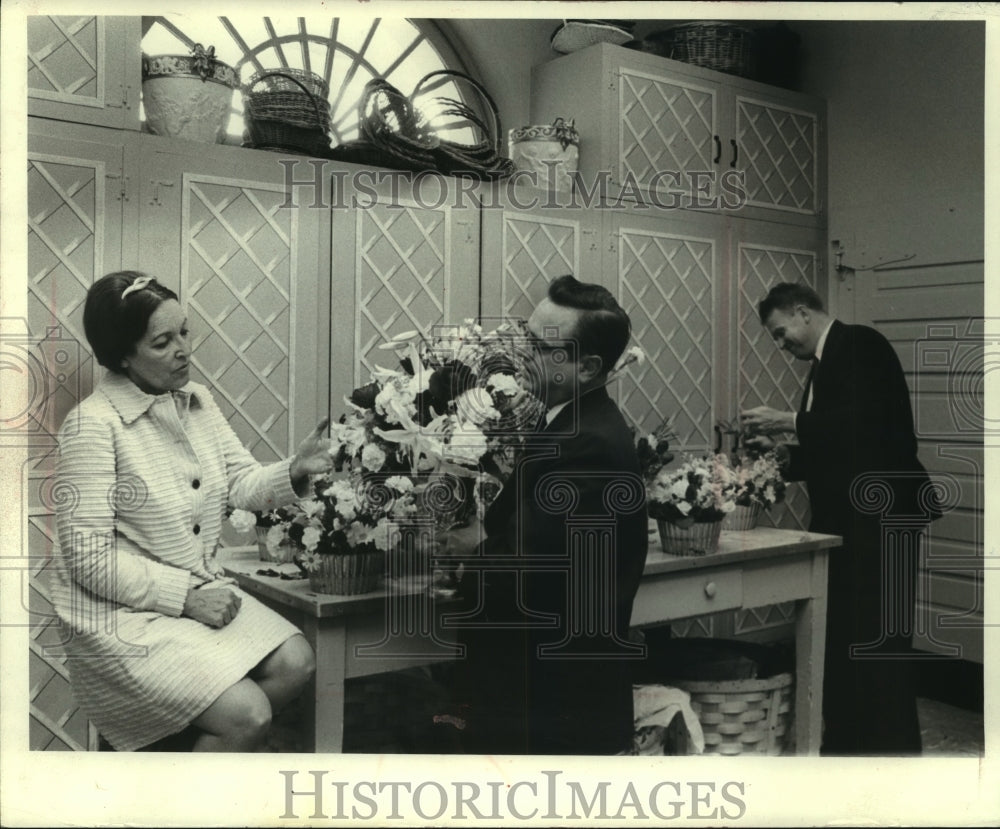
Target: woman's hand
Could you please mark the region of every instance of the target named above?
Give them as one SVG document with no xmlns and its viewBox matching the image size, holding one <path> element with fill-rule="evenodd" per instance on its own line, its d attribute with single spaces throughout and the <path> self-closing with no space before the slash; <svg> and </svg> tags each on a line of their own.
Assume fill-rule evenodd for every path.
<svg viewBox="0 0 1000 829">
<path fill-rule="evenodd" d="M 323 433 L 327 430 L 330 421 L 329 417 L 325 417 L 316 428 L 300 445 L 292 460 L 290 467 L 290 477 L 294 488 L 298 491 L 300 483 L 304 481 L 309 475 L 327 473 L 333 469 L 333 458 L 330 452 L 331 442 L 328 437 L 323 437 Z"/>
<path fill-rule="evenodd" d="M 191 618 L 211 627 L 220 628 L 229 624 L 237 616 L 241 603 L 241 598 L 226 588 L 213 588 L 201 589 L 189 588 L 181 615 Z"/>
</svg>

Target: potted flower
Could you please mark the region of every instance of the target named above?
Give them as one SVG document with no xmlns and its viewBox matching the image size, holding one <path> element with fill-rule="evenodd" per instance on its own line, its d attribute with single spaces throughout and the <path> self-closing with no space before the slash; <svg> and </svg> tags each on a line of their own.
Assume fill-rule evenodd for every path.
<svg viewBox="0 0 1000 829">
<path fill-rule="evenodd" d="M 726 456 L 716 454 L 686 458 L 682 464 L 674 468 L 662 467 L 647 487 L 647 505 L 650 517 L 657 521 L 663 551 L 675 555 L 699 555 L 714 552 L 717 548 L 723 517 L 734 509 L 737 483 L 734 472 Z"/>
<path fill-rule="evenodd" d="M 234 68 L 216 58 L 213 45 L 205 48 L 200 44 L 194 44 L 190 55 L 142 55 L 142 92 L 146 123 L 154 134 L 210 143 L 219 143 L 225 140 L 227 122 L 230 118 L 233 93 L 239 85 L 239 79 Z"/>
<path fill-rule="evenodd" d="M 781 473 L 779 462 L 773 450 L 755 455 L 747 452 L 740 457 L 738 463 L 733 470 L 736 477 L 736 507 L 723 521 L 723 530 L 746 531 L 756 527 L 762 511 L 784 500 L 786 485 Z"/>
<path fill-rule="evenodd" d="M 237 509 L 231 512 L 228 521 L 239 532 L 255 531 L 258 545 L 260 560 L 272 563 L 288 563 L 293 561 L 297 547 L 280 532 L 271 533 L 272 528 L 291 520 L 292 516 L 286 508 L 278 508 L 271 511 L 249 511 Z"/>
</svg>

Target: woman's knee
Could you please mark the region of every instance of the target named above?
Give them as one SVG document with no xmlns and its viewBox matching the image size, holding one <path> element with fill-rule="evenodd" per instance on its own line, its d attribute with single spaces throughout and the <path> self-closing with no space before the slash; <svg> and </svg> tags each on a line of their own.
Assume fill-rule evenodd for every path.
<svg viewBox="0 0 1000 829">
<path fill-rule="evenodd" d="M 304 636 L 296 635 L 284 642 L 267 661 L 266 668 L 267 673 L 273 675 L 280 675 L 294 681 L 300 685 L 305 685 L 314 675 L 316 668 L 315 654 L 312 648 L 306 640 Z"/>
<path fill-rule="evenodd" d="M 221 736 L 229 735 L 251 740 L 266 734 L 271 725 L 272 711 L 270 701 L 257 684 L 248 679 L 244 679 L 225 691 L 203 714 L 194 721 L 195 725 L 207 732 Z"/>
</svg>

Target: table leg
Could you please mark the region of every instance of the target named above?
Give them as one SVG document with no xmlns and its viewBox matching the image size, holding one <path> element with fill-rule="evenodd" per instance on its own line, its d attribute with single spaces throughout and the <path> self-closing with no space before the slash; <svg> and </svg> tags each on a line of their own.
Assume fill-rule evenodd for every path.
<svg viewBox="0 0 1000 829">
<path fill-rule="evenodd" d="M 827 550 L 816 552 L 813 558 L 811 597 L 798 601 L 796 627 L 796 662 L 795 733 L 796 751 L 797 755 L 818 756 L 820 747 L 822 726 L 822 704 L 825 646 L 827 571 Z"/>
<path fill-rule="evenodd" d="M 304 620 L 304 632 L 316 655 L 316 671 L 312 685 L 313 705 L 306 724 L 307 749 L 317 753 L 340 753 L 343 747 L 346 668 L 346 631 L 344 625 L 335 620 L 310 617 Z"/>
</svg>

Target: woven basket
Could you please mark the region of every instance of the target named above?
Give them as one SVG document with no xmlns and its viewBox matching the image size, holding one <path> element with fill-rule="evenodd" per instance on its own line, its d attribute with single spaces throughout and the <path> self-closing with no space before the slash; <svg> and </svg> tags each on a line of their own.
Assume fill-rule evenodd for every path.
<svg viewBox="0 0 1000 829">
<path fill-rule="evenodd" d="M 305 70 L 283 69 L 256 73 L 242 90 L 248 146 L 259 149 L 295 152 L 321 156 L 329 149 L 330 109 L 327 84 L 321 77 Z"/>
<path fill-rule="evenodd" d="M 748 506 L 737 504 L 733 511 L 726 515 L 722 523 L 722 530 L 744 532 L 756 528 L 763 508 L 759 502 L 755 502 Z"/>
<path fill-rule="evenodd" d="M 658 520 L 657 523 L 661 540 L 661 546 L 664 553 L 680 556 L 697 556 L 713 553 L 717 551 L 722 525 L 722 520 L 707 522 L 696 522 L 688 527 L 681 527 L 671 522 Z"/>
<path fill-rule="evenodd" d="M 744 27 L 728 23 L 713 21 L 699 21 L 679 25 L 648 35 L 646 41 L 654 44 L 659 54 L 669 58 L 714 70 L 745 77 L 751 77 L 754 69 L 754 35 L 752 31 Z"/>
<path fill-rule="evenodd" d="M 378 588 L 384 572 L 385 558 L 382 552 L 376 551 L 356 551 L 321 556 L 319 569 L 309 572 L 310 587 L 317 592 L 339 595 L 355 595 L 371 592 Z"/>
<path fill-rule="evenodd" d="M 794 679 L 792 673 L 782 673 L 766 679 L 748 679 L 721 681 L 673 681 L 668 684 L 689 692 L 692 707 L 699 719 L 705 738 L 705 754 L 732 756 L 748 754 L 779 756 L 790 742 L 794 695 Z M 670 729 L 667 748 L 669 753 L 682 754 L 693 753 L 684 729 Z"/>
</svg>

